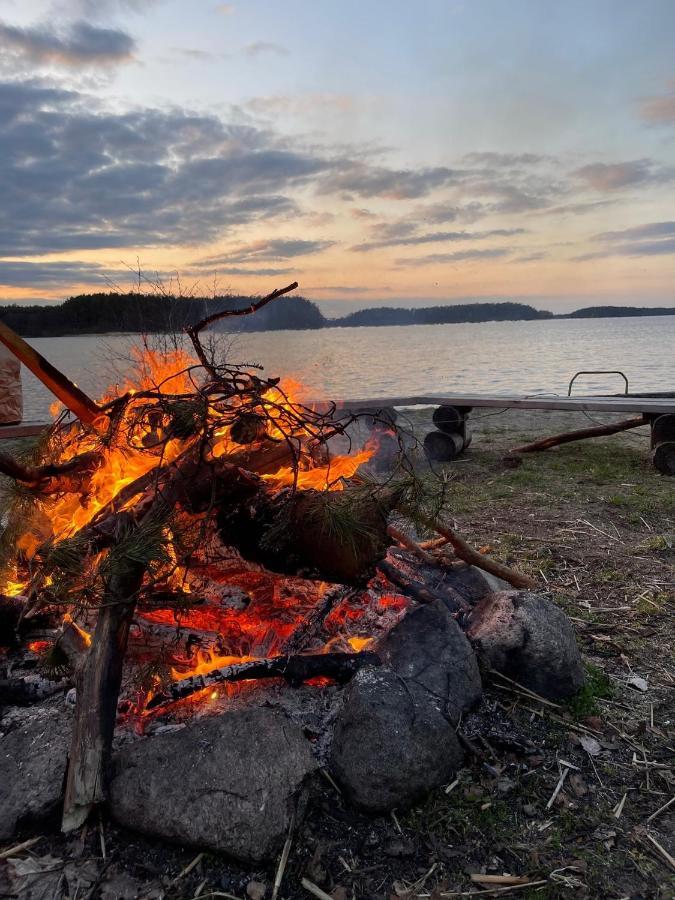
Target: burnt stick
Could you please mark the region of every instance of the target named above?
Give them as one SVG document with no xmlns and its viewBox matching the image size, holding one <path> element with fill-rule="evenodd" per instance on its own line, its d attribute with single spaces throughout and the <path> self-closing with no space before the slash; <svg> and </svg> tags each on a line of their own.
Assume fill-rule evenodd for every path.
<svg viewBox="0 0 675 900">
<path fill-rule="evenodd" d="M 291 684 L 296 685 L 315 677 L 328 677 L 340 682 L 347 682 L 363 667 L 381 665 L 381 660 L 376 653 L 369 651 L 354 653 L 335 653 L 303 655 L 286 655 L 234 664 L 213 670 L 202 675 L 195 675 L 172 683 L 162 692 L 154 695 L 145 707 L 150 710 L 184 699 L 199 691 L 225 683 L 246 680 L 257 680 L 275 678 L 283 678 Z"/>
</svg>

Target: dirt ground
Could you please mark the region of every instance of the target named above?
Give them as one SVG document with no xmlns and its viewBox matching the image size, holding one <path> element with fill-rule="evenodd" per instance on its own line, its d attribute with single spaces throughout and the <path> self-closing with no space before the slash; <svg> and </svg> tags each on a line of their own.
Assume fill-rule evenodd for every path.
<svg viewBox="0 0 675 900">
<path fill-rule="evenodd" d="M 513 895 L 524 898 L 675 898 L 675 553 L 675 480 L 660 476 L 650 463 L 646 429 L 566 446 L 527 457 L 519 468 L 507 468 L 501 460 L 508 448 L 538 436 L 590 424 L 582 413 L 517 412 L 479 414 L 473 419 L 474 443 L 462 459 L 443 468 L 450 478 L 446 515 L 466 538 L 498 558 L 533 575 L 572 619 L 588 671 L 587 688 L 567 706 L 542 702 L 506 681 L 488 686 L 480 710 L 460 724 L 472 751 L 456 780 L 435 792 L 422 806 L 383 818 L 366 817 L 349 809 L 327 773 L 303 823 L 295 830 L 279 898 L 428 898 Z M 250 871 L 215 855 L 171 846 L 123 832 L 103 816 L 84 833 L 67 838 L 51 832 L 23 854 L 25 860 L 49 859 L 52 873 L 74 865 L 81 874 L 76 892 L 68 878 L 53 882 L 50 897 L 76 893 L 79 900 L 95 897 L 239 898 L 271 896 L 278 861 L 259 871 Z M 491 883 L 482 877 L 517 875 L 523 883 Z M 422 433 L 429 412 L 410 415 L 416 429 Z"/>
</svg>

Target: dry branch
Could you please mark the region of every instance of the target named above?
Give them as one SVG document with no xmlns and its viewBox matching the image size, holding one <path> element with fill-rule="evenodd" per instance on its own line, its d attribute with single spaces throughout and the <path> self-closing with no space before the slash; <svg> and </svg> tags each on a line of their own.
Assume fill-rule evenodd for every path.
<svg viewBox="0 0 675 900">
<path fill-rule="evenodd" d="M 255 313 L 270 302 L 298 287 L 298 283 L 294 282 L 283 288 L 274 291 L 247 307 L 235 310 L 225 310 L 206 317 L 194 325 L 186 327 L 186 331 L 192 343 L 200 362 L 211 376 L 217 378 L 217 372 L 209 360 L 199 339 L 199 332 L 220 320 L 229 317 L 243 316 Z"/>
<path fill-rule="evenodd" d="M 510 455 L 521 453 L 540 452 L 556 446 L 580 440 L 609 435 L 643 426 L 650 423 L 646 416 L 639 416 L 627 420 L 563 433 L 545 438 L 513 449 L 509 451 Z"/>
<path fill-rule="evenodd" d="M 423 521 L 427 528 L 432 529 L 445 538 L 452 546 L 457 556 L 465 562 L 500 578 L 517 588 L 524 589 L 535 589 L 537 585 L 533 578 L 517 572 L 505 565 L 479 552 L 465 541 L 460 535 L 448 526 L 432 519 L 427 519 Z"/>
</svg>

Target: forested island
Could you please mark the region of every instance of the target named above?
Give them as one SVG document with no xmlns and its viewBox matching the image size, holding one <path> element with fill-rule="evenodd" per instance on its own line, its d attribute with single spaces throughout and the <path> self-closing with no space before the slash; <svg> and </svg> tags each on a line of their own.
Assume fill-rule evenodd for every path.
<svg viewBox="0 0 675 900">
<path fill-rule="evenodd" d="M 48 305 L 0 305 L 0 319 L 20 334 L 33 337 L 120 332 L 145 333 L 178 331 L 212 313 L 249 306 L 253 299 L 248 296 L 201 298 L 146 295 L 135 293 L 97 293 L 72 297 L 60 304 Z M 524 321 L 553 319 L 675 315 L 675 308 L 652 308 L 601 306 L 584 308 L 568 314 L 557 314 L 518 302 L 486 302 L 416 308 L 374 307 L 353 312 L 338 318 L 326 318 L 314 301 L 298 296 L 285 296 L 249 317 L 240 317 L 219 323 L 220 328 L 242 331 L 257 331 L 337 327 L 452 324 L 497 321 Z"/>
</svg>

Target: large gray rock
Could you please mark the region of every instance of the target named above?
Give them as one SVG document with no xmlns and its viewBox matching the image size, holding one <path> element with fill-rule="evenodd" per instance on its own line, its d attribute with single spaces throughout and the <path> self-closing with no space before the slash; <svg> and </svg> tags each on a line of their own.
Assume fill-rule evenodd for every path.
<svg viewBox="0 0 675 900">
<path fill-rule="evenodd" d="M 70 738 L 72 717 L 68 710 L 62 706 L 32 711 L 30 719 L 23 725 L 19 725 L 0 738 L 0 842 L 14 837 L 18 828 L 24 825 L 36 825 L 56 814 L 61 804 Z"/>
<path fill-rule="evenodd" d="M 584 685 L 584 670 L 571 622 L 560 608 L 543 596 L 523 591 L 510 590 L 493 593 L 484 598 L 470 614 L 467 634 L 484 664 L 548 699 L 557 700 L 569 698 Z"/>
<path fill-rule="evenodd" d="M 389 669 L 362 669 L 354 678 L 346 690 L 345 702 L 336 722 L 332 749 L 331 768 L 337 780 L 351 802 L 370 812 L 384 812 L 410 805 L 436 787 L 450 780 L 463 761 L 463 754 L 454 730 L 442 711 L 440 703 L 431 698 L 428 692 L 413 682 L 408 683 Z"/>
<path fill-rule="evenodd" d="M 278 711 L 260 708 L 226 713 L 172 733 L 154 736 L 133 744 L 115 757 L 113 777 L 110 788 L 110 809 L 114 818 L 126 827 L 172 841 L 217 850 L 244 861 L 257 863 L 276 854 L 285 839 L 293 813 L 303 811 L 309 779 L 316 767 L 310 748 L 299 727 Z"/>
<path fill-rule="evenodd" d="M 482 687 L 479 669 L 472 646 L 443 602 L 439 600 L 409 612 L 390 632 L 379 648 L 383 662 L 408 683 L 415 684 L 439 702 L 444 715 L 452 722 L 456 723 L 463 712 L 474 706 L 481 697 Z"/>
</svg>

